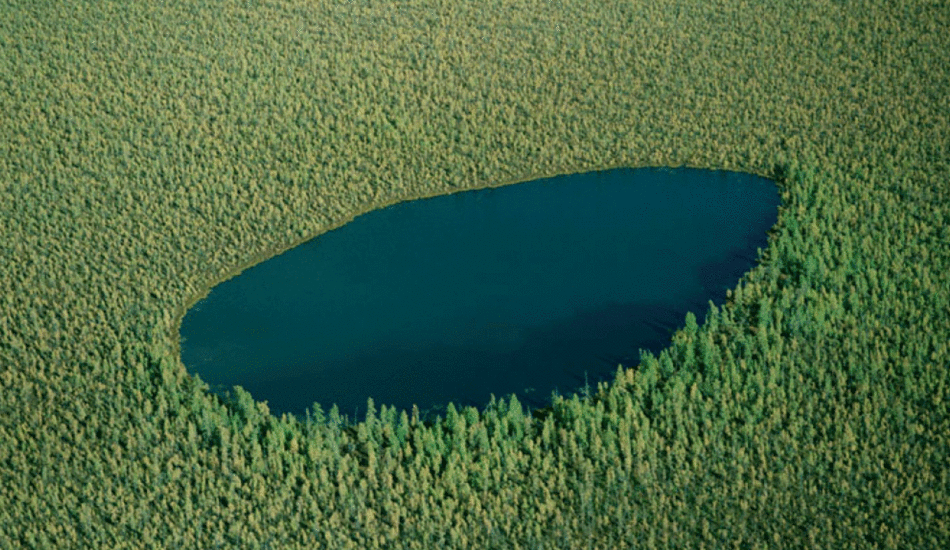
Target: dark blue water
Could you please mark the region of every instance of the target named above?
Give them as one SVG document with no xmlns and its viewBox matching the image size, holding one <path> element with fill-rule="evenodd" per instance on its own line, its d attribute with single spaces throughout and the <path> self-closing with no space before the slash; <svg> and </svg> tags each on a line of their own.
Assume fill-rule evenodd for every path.
<svg viewBox="0 0 950 550">
<path fill-rule="evenodd" d="M 409 410 L 415 403 L 423 412 L 449 403 L 483 407 L 491 398 L 514 394 L 530 407 L 549 406 L 552 391 L 570 395 L 586 383 L 612 379 L 618 365 L 638 365 L 641 348 L 658 353 L 691 310 L 702 323 L 710 300 L 719 305 L 767 244 L 767 231 L 776 222 L 779 193 L 773 181 L 747 174 L 691 169 L 618 169 L 548 179 L 397 204 L 365 215 L 250 269 L 216 287 L 184 316 L 181 328 L 182 362 L 220 393 L 238 384 L 277 413 L 301 414 L 316 401 L 327 411 L 334 403 L 352 419 L 362 419 L 368 399 Z"/>
</svg>

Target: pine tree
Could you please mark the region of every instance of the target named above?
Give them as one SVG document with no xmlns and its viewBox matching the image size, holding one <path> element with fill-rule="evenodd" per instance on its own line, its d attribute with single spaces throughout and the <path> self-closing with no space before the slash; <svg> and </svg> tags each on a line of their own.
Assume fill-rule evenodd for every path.
<svg viewBox="0 0 950 550">
<path fill-rule="evenodd" d="M 410 427 L 409 419 L 405 410 L 402 410 L 400 414 L 398 425 L 395 430 L 396 438 L 399 443 L 400 447 L 404 446 L 406 443 Z"/>
<path fill-rule="evenodd" d="M 517 398 L 516 394 L 511 394 L 507 413 L 507 417 L 511 424 L 518 428 L 521 431 L 523 431 L 525 416 L 522 406 Z"/>
</svg>

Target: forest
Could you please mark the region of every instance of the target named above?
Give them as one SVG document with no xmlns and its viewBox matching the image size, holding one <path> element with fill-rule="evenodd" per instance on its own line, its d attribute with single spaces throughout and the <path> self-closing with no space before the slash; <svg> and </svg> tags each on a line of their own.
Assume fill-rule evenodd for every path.
<svg viewBox="0 0 950 550">
<path fill-rule="evenodd" d="M 361 548 L 950 548 L 950 32 L 950 8 L 929 0 L 698 1 L 557 0 L 169 0 L 162 2 L 7 0 L 0 2 L 0 548 Z M 529 411 L 513 396 L 497 396 L 485 410 L 449 404 L 437 415 L 368 402 L 364 418 L 347 418 L 333 405 L 315 403 L 304 419 L 275 414 L 240 387 L 218 397 L 180 361 L 178 331 L 183 314 L 219 282 L 368 211 L 405 200 L 619 166 L 684 166 L 739 171 L 774 178 L 783 193 L 779 216 L 755 267 L 736 284 L 721 307 L 688 313 L 666 349 L 602 382 Z"/>
</svg>

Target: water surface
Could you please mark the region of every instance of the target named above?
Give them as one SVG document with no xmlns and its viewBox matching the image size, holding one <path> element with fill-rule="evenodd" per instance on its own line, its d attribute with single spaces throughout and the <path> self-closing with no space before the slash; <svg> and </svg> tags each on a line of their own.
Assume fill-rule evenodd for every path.
<svg viewBox="0 0 950 550">
<path fill-rule="evenodd" d="M 182 362 L 219 392 L 238 384 L 275 411 L 301 414 L 316 401 L 327 411 L 336 402 L 342 414 L 362 420 L 368 396 L 376 403 L 425 410 L 447 404 L 485 406 L 491 394 L 499 397 L 514 393 L 529 407 L 547 406 L 552 390 L 568 396 L 587 383 L 611 379 L 618 365 L 636 366 L 641 348 L 658 353 L 691 310 L 702 323 L 710 300 L 719 305 L 744 272 L 754 267 L 758 248 L 766 248 L 768 229 L 776 222 L 779 197 L 774 181 L 746 174 L 692 169 L 620 169 L 565 176 L 402 203 L 356 217 L 352 222 L 253 267 L 214 288 L 185 315 L 181 328 Z"/>
</svg>

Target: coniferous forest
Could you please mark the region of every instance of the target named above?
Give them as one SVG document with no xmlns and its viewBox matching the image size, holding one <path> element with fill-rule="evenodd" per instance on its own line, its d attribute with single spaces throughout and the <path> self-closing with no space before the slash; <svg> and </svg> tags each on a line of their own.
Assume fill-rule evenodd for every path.
<svg viewBox="0 0 950 550">
<path fill-rule="evenodd" d="M 0 1 L 0 548 L 408 548 L 942 548 L 950 546 L 950 67 L 950 7 L 930 0 L 657 1 L 503 0 L 166 0 L 161 2 L 6 0 Z M 513 397 L 500 397 L 484 410 L 447 404 L 443 415 L 422 415 L 368 402 L 365 418 L 344 418 L 336 408 L 315 403 L 306 418 L 276 416 L 240 388 L 218 398 L 178 358 L 181 315 L 216 283 L 367 211 L 403 200 L 615 166 L 687 166 L 742 171 L 774 178 L 783 193 L 779 216 L 758 261 L 700 327 L 690 312 L 665 351 L 601 383 L 529 412 Z"/>
</svg>

